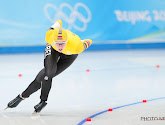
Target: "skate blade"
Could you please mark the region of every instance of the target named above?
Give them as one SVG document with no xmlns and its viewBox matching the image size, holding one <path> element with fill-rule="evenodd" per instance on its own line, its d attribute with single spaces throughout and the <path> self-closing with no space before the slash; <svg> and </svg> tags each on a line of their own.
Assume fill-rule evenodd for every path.
<svg viewBox="0 0 165 125">
<path fill-rule="evenodd" d="M 9 108 L 7 107 L 2 111 L 4 111 Z"/>
<path fill-rule="evenodd" d="M 33 115 L 39 115 L 39 112 L 34 111 L 32 114 Z"/>
</svg>

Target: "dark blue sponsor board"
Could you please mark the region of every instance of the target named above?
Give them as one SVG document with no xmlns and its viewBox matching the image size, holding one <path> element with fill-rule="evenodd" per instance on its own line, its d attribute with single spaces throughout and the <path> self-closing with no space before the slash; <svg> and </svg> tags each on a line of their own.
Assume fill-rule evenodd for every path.
<svg viewBox="0 0 165 125">
<path fill-rule="evenodd" d="M 165 49 L 165 43 L 143 43 L 141 44 L 95 44 L 91 45 L 87 50 L 84 51 L 103 51 L 107 50 L 105 51 L 112 50 L 122 50 L 139 49 Z M 21 46 L 17 47 L 0 47 L 0 54 L 8 54 L 25 53 L 44 53 L 45 47 L 46 46 Z"/>
</svg>

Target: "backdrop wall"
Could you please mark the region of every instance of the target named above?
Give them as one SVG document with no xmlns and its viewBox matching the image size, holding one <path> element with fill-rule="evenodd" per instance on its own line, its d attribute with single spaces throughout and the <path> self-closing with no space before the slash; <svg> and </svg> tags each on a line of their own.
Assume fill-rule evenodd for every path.
<svg viewBox="0 0 165 125">
<path fill-rule="evenodd" d="M 161 0 L 140 0 L 136 1 L 128 0 L 96 0 L 98 1 L 90 0 L 79 0 L 79 2 L 68 0 L 62 0 L 64 1 L 56 0 L 43 0 L 45 1 L 37 0 L 30 0 L 26 1 L 18 0 L 9 0 L 7 1 L 1 1 L 0 8 L 0 53 L 27 52 L 36 52 L 43 51 L 45 43 L 45 34 L 48 28 L 56 21 L 60 19 L 63 21 L 63 28 L 70 30 L 80 36 L 81 39 L 85 39 L 88 38 L 93 40 L 93 45 L 88 50 L 130 49 L 143 48 L 165 48 L 165 11 L 164 7 L 165 5 L 165 1 Z"/>
</svg>

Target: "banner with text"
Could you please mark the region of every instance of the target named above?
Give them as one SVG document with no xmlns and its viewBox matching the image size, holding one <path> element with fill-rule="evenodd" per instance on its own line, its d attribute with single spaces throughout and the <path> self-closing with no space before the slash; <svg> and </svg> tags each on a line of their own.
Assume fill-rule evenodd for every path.
<svg viewBox="0 0 165 125">
<path fill-rule="evenodd" d="M 98 44 L 111 43 L 115 44 L 136 43 L 156 43 L 165 42 L 165 1 L 159 0 L 141 0 L 137 1 L 125 0 L 111 0 L 107 1 L 97 0 L 98 1 L 91 0 L 89 1 L 85 0 L 81 0 L 78 2 L 67 0 L 59 1 L 61 0 L 46 0 L 42 1 L 36 0 L 37 1 L 31 0 L 26 1 L 18 0 L 14 1 L 11 0 L 7 1 L 1 1 L 0 8 L 0 46 L 30 46 L 45 45 L 45 35 L 48 28 L 56 21 L 60 19 L 63 21 L 63 28 L 70 30 L 76 34 L 82 39 L 92 39 L 94 44 Z"/>
</svg>

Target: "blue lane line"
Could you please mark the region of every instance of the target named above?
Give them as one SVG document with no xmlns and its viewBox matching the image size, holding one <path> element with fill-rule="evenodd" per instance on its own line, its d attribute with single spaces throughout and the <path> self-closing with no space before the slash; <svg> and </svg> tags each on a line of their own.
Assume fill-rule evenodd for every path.
<svg viewBox="0 0 165 125">
<path fill-rule="evenodd" d="M 141 101 L 139 102 L 133 103 L 121 106 L 119 106 L 111 109 L 114 109 L 112 110 L 119 109 L 120 108 L 129 106 L 134 105 L 141 103 L 144 103 Z M 108 110 L 107 110 L 100 112 L 89 117 L 88 118 L 93 118 L 104 113 L 108 112 Z M 158 98 L 147 100 L 147 102 L 152 101 L 163 99 L 165 99 L 165 97 L 160 97 L 162 98 Z M 86 119 L 85 119 L 76 125 L 83 125 L 86 121 L 87 117 Z"/>
</svg>

